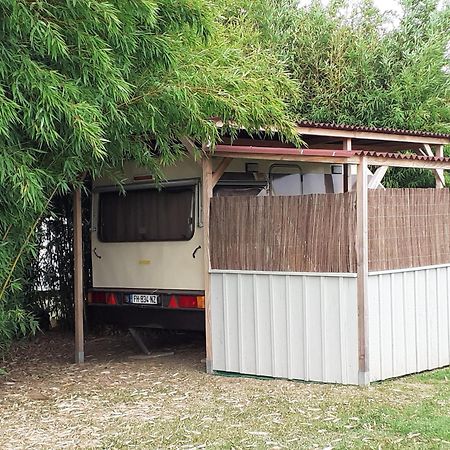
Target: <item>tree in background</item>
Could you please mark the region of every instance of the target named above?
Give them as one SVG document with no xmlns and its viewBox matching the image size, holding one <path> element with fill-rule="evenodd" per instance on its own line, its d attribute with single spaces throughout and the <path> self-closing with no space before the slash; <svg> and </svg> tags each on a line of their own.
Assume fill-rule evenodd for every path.
<svg viewBox="0 0 450 450">
<path fill-rule="evenodd" d="M 288 66 L 299 86 L 299 94 L 292 106 L 298 118 L 321 122 L 331 122 L 372 126 L 450 132 L 450 56 L 449 51 L 450 33 L 450 6 L 448 2 L 439 9 L 437 0 L 405 0 L 401 2 L 404 13 L 397 24 L 395 16 L 378 11 L 370 0 L 355 3 L 351 8 L 346 2 L 331 2 L 328 7 L 316 2 L 304 8 L 291 7 L 278 14 L 278 23 L 286 23 L 286 14 L 294 14 L 294 20 L 288 22 L 288 26 L 276 26 L 280 31 L 275 43 L 280 53 L 285 56 Z"/>
<path fill-rule="evenodd" d="M 14 335 L 26 333 L 36 325 L 21 307 L 22 275 L 29 255 L 35 251 L 34 234 L 41 217 L 51 211 L 53 197 L 69 191 L 79 182 L 82 174 L 97 176 L 120 168 L 124 159 L 134 159 L 158 175 L 160 166 L 175 161 L 181 154 L 180 137 L 188 135 L 197 142 L 208 140 L 214 144 L 220 134 L 210 118 L 214 116 L 255 131 L 261 126 L 278 128 L 290 134 L 290 122 L 285 100 L 296 89 L 273 54 L 258 45 L 258 31 L 244 21 L 230 22 L 214 18 L 221 9 L 203 0 L 85 0 L 54 2 L 48 1 L 0 0 L 0 182 L 3 188 L 0 193 L 0 352 Z"/>
<path fill-rule="evenodd" d="M 297 120 L 303 120 L 441 132 L 450 132 L 450 3 L 436 0 L 401 0 L 403 12 L 401 17 L 379 11 L 370 0 L 361 0 L 357 2 L 332 1 L 326 6 L 315 0 L 306 6 L 298 7 L 298 0 L 235 0 L 229 13 L 234 15 L 239 3 L 241 15 L 253 17 L 259 27 L 261 42 L 273 51 L 287 67 L 298 87 L 297 95 L 291 98 L 290 106 Z M 384 182 L 390 187 L 426 187 L 434 185 L 434 178 L 428 170 L 390 170 Z"/>
</svg>

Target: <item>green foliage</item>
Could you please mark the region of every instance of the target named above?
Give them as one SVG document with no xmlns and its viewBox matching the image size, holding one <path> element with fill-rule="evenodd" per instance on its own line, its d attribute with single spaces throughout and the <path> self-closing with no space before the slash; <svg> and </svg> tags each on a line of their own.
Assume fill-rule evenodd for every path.
<svg viewBox="0 0 450 450">
<path fill-rule="evenodd" d="M 228 14 L 232 17 L 237 14 L 255 21 L 262 45 L 271 50 L 286 65 L 299 89 L 290 100 L 291 107 L 298 120 L 304 120 L 418 130 L 450 132 L 450 3 L 433 0 L 403 0 L 402 5 L 404 13 L 400 18 L 388 13 L 382 14 L 370 0 L 351 2 L 336 0 L 324 5 L 318 1 L 311 1 L 307 6 L 299 8 L 296 0 L 229 0 Z M 384 182 L 389 187 L 434 187 L 434 178 L 429 171 L 395 169 L 389 171 Z"/>
<path fill-rule="evenodd" d="M 28 264 L 22 289 L 25 307 L 34 314 L 39 321 L 39 325 L 42 331 L 46 331 L 50 325 L 50 318 L 57 320 L 59 328 L 73 329 L 74 321 L 73 276 L 73 229 L 72 194 L 55 196 L 52 202 L 52 212 L 42 220 L 37 230 L 35 238 L 36 246 L 39 250 L 37 255 Z M 85 291 L 92 286 L 90 257 L 91 257 L 90 235 L 91 199 L 90 195 L 82 195 L 83 223 L 82 232 L 84 265 L 83 280 Z"/>
<path fill-rule="evenodd" d="M 125 159 L 133 159 L 159 175 L 161 166 L 175 161 L 181 154 L 180 137 L 187 135 L 199 143 L 208 140 L 213 143 L 221 136 L 210 118 L 214 116 L 254 131 L 263 126 L 277 128 L 290 135 L 291 127 L 285 100 L 295 88 L 273 55 L 256 45 L 258 32 L 245 21 L 230 24 L 215 16 L 221 7 L 203 0 L 77 0 L 53 1 L 0 0 L 0 184 L 6 188 L 0 191 L 0 303 L 6 312 L 22 289 L 22 277 L 29 256 L 35 254 L 35 232 L 42 216 L 47 215 L 55 196 L 68 192 L 83 173 L 95 177 L 119 169 Z"/>
<path fill-rule="evenodd" d="M 0 305 L 0 355 L 4 354 L 8 349 L 13 339 L 17 339 L 35 333 L 38 328 L 37 322 L 31 313 L 24 310 L 20 305 L 3 302 Z"/>
<path fill-rule="evenodd" d="M 390 168 L 387 173 L 383 181 L 383 185 L 388 188 L 402 188 L 406 187 L 413 188 L 435 188 L 435 179 L 433 173 L 429 170 L 410 168 Z"/>
<path fill-rule="evenodd" d="M 264 31 L 269 43 L 285 60 L 299 86 L 299 94 L 291 104 L 298 118 L 321 122 L 330 122 L 385 127 L 450 132 L 450 61 L 449 51 L 450 5 L 447 0 L 440 8 L 438 0 L 406 0 L 402 2 L 404 13 L 400 19 L 390 14 L 382 14 L 370 0 L 362 0 L 358 2 L 332 1 L 327 7 L 315 1 L 299 9 L 294 2 L 286 1 L 257 0 L 255 4 L 265 5 L 271 22 L 267 23 L 266 18 L 260 18 L 260 26 Z"/>
</svg>

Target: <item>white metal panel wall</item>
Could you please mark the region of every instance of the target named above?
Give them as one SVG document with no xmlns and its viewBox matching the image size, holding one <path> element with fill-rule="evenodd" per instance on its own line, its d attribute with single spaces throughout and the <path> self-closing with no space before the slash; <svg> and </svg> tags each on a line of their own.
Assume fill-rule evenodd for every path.
<svg viewBox="0 0 450 450">
<path fill-rule="evenodd" d="M 369 274 L 369 342 L 370 376 L 371 381 L 380 380 L 444 366 L 450 364 L 450 266 L 436 266 L 432 267 L 382 272 Z"/>
<path fill-rule="evenodd" d="M 229 271 L 214 270 L 211 275 L 213 354 L 213 370 L 303 380 L 352 384 L 358 384 L 356 277 L 351 274 L 306 274 L 275 272 Z"/>
</svg>

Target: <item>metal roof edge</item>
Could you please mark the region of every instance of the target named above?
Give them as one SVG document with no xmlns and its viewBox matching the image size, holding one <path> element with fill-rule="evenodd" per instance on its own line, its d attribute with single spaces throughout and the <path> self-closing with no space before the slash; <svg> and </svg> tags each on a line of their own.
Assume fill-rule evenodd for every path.
<svg viewBox="0 0 450 450">
<path fill-rule="evenodd" d="M 297 127 L 307 127 L 320 129 L 324 129 L 345 131 L 368 132 L 389 134 L 396 135 L 420 137 L 441 138 L 446 139 L 450 142 L 450 133 L 433 132 L 418 130 L 399 129 L 386 127 L 381 127 L 358 125 L 341 124 L 333 122 L 329 123 L 323 122 L 317 122 L 305 120 L 296 122 Z"/>
</svg>

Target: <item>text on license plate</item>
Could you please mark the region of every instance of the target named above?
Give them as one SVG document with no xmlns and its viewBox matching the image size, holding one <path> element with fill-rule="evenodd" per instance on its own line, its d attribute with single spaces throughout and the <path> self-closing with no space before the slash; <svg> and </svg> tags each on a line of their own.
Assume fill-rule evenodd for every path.
<svg viewBox="0 0 450 450">
<path fill-rule="evenodd" d="M 138 304 L 142 304 L 157 305 L 158 303 L 158 295 L 140 294 L 132 294 L 131 297 L 131 303 Z"/>
</svg>

